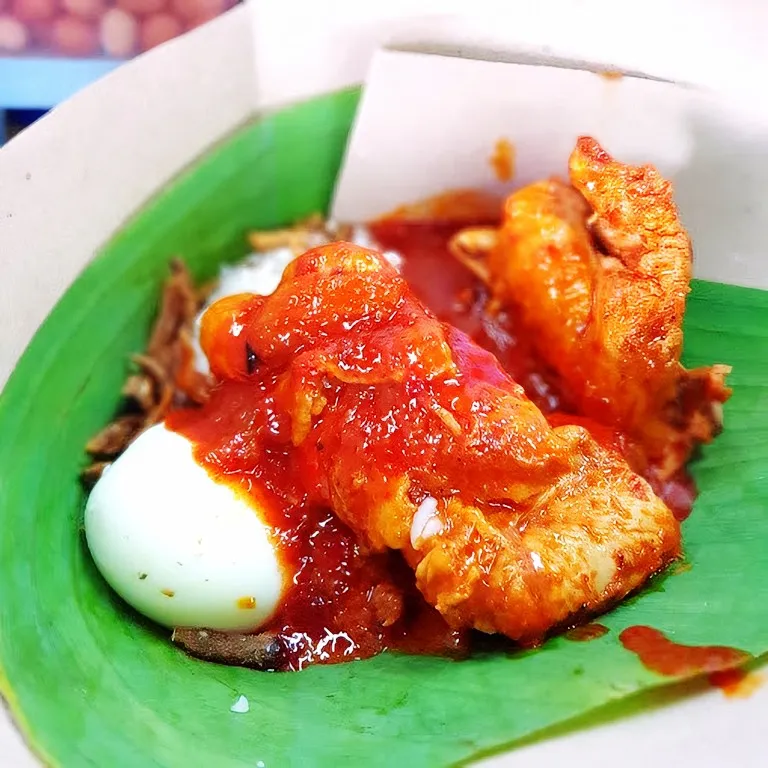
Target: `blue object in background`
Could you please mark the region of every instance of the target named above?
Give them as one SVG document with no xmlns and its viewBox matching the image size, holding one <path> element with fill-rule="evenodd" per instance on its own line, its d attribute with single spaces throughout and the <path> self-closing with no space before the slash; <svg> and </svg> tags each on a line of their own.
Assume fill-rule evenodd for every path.
<svg viewBox="0 0 768 768">
<path fill-rule="evenodd" d="M 5 141 L 9 110 L 35 110 L 38 116 L 121 64 L 121 60 L 107 59 L 74 59 L 49 57 L 41 58 L 32 57 L 0 58 L 0 145 Z M 30 112 L 30 121 L 36 117 Z"/>
</svg>

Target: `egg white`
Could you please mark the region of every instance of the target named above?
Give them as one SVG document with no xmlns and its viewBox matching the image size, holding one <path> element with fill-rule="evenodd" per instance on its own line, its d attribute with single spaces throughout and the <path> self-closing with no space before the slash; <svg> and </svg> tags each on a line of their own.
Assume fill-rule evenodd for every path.
<svg viewBox="0 0 768 768">
<path fill-rule="evenodd" d="M 279 606 L 289 580 L 282 570 L 278 554 L 260 510 L 247 498 L 215 479 L 194 459 L 190 441 L 160 424 L 145 432 L 110 466 L 91 491 L 85 510 L 85 533 L 92 557 L 103 577 L 122 598 L 142 614 L 165 627 L 202 627 L 221 630 L 253 630 L 264 624 Z"/>
</svg>

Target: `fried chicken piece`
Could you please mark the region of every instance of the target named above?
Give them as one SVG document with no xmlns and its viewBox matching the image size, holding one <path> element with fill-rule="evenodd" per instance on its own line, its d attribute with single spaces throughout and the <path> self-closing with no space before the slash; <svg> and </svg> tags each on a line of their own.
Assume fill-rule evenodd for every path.
<svg viewBox="0 0 768 768">
<path fill-rule="evenodd" d="M 218 450 L 206 449 L 206 459 L 216 465 L 218 451 L 229 458 L 238 450 L 245 467 L 287 456 L 312 502 L 329 506 L 371 551 L 401 550 L 415 572 L 418 588 L 453 627 L 502 633 L 522 643 L 534 643 L 573 616 L 603 610 L 636 588 L 680 553 L 679 527 L 672 514 L 616 452 L 602 447 L 580 426 L 553 427 L 491 356 L 460 332 L 441 323 L 420 304 L 401 277 L 379 254 L 343 242 L 308 251 L 289 266 L 278 289 L 269 297 L 243 295 L 216 302 L 202 319 L 202 344 L 221 387 L 252 383 L 251 408 L 269 413 L 269 418 L 250 417 L 222 436 Z M 209 424 L 227 425 L 227 416 L 216 414 L 216 392 L 202 412 Z"/>
<path fill-rule="evenodd" d="M 692 249 L 672 198 L 672 185 L 650 166 L 635 167 L 616 162 L 591 138 L 581 137 L 571 156 L 569 170 L 571 185 L 555 179 L 532 184 L 512 194 L 506 202 L 503 226 L 496 232 L 485 230 L 460 234 L 453 245 L 454 251 L 488 284 L 497 303 L 517 303 L 536 340 L 540 354 L 563 378 L 573 394 L 579 413 L 625 432 L 643 447 L 647 460 L 658 468 L 661 477 L 669 477 L 685 464 L 697 442 L 709 442 L 722 427 L 722 404 L 731 394 L 724 381 L 730 369 L 720 365 L 687 372 L 680 363 L 683 337 L 682 322 L 691 275 Z"/>
</svg>

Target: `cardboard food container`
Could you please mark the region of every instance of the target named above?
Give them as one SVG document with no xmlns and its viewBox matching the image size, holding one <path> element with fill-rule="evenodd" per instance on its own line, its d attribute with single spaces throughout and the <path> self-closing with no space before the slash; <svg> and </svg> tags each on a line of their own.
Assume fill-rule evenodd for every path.
<svg viewBox="0 0 768 768">
<path fill-rule="evenodd" d="M 345 220 L 364 220 L 404 203 L 459 186 L 505 190 L 553 174 L 563 175 L 576 135 L 591 132 L 624 162 L 653 162 L 674 181 L 681 215 L 695 245 L 695 287 L 688 320 L 698 340 L 688 359 L 733 363 L 735 399 L 726 409 L 726 432 L 701 465 L 714 479 L 694 515 L 688 542 L 693 569 L 605 619 L 611 630 L 660 615 L 682 643 L 739 645 L 757 657 L 768 651 L 764 557 L 740 557 L 747 538 L 768 536 L 765 486 L 768 322 L 768 264 L 764 256 L 764 222 L 768 220 L 768 114 L 752 99 L 756 57 L 747 16 L 737 25 L 706 9 L 693 35 L 684 7 L 657 26 L 649 9 L 635 20 L 637 34 L 617 39 L 610 14 L 594 17 L 568 3 L 520 13 L 513 30 L 490 16 L 423 15 L 424 8 L 345 9 L 339 15 L 307 8 L 300 25 L 288 10 L 255 3 L 235 10 L 123 67 L 56 109 L 0 151 L 0 329 L 0 423 L 6 431 L 0 456 L 0 584 L 0 688 L 35 757 L 7 719 L 0 720 L 0 761 L 5 765 L 248 765 L 442 765 L 473 761 L 491 766 L 550 765 L 589 759 L 591 765 L 645 765 L 650 753 L 703 764 L 761 765 L 760 715 L 768 703 L 768 689 L 759 687 L 752 697 L 730 701 L 700 678 L 675 684 L 626 659 L 613 633 L 598 646 L 551 641 L 536 656 L 444 664 L 391 657 L 293 675 L 272 675 L 202 664 L 184 657 L 148 624 L 126 613 L 99 579 L 80 541 L 82 494 L 77 481 L 84 441 L 115 412 L 128 354 L 142 347 L 170 256 L 181 254 L 201 280 L 247 252 L 247 229 L 282 225 L 322 208 Z M 488 158 L 500 138 L 514 148 L 514 174 L 500 183 Z M 711 599 L 698 603 L 686 590 L 696 577 L 711 585 Z M 755 588 L 727 600 L 729 579 L 749 581 Z M 240 694 L 250 700 L 250 713 L 229 711 Z M 671 46 L 687 32 L 687 56 L 675 56 Z M 688 626 L 686 615 L 707 610 L 713 618 Z M 720 41 L 719 67 L 712 64 L 712 40 Z"/>
</svg>

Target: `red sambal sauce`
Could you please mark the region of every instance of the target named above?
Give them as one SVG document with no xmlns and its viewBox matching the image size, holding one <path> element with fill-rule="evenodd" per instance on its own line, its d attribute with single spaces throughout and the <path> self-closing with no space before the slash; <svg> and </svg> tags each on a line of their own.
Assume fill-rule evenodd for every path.
<svg viewBox="0 0 768 768">
<path fill-rule="evenodd" d="M 283 422 L 271 398 L 272 382 L 267 379 L 259 383 L 230 381 L 214 389 L 206 408 L 172 411 L 167 420 L 168 427 L 186 435 L 196 445 L 196 457 L 213 475 L 226 476 L 227 483 L 252 499 L 272 528 L 284 575 L 293 580 L 276 614 L 258 631 L 276 633 L 280 648 L 276 670 L 300 670 L 313 663 L 335 663 L 371 657 L 389 649 L 410 653 L 460 657 L 468 653 L 468 632 L 452 630 L 433 607 L 429 606 L 415 587 L 414 577 L 399 553 L 366 554 L 354 533 L 328 509 L 311 502 L 305 489 L 313 484 L 310 478 L 299 476 L 290 456 L 289 424 Z M 267 461 L 254 462 L 249 445 L 267 430 L 271 438 Z"/>
<path fill-rule="evenodd" d="M 557 377 L 540 359 L 514 310 L 510 307 L 491 315 L 486 308 L 488 293 L 484 285 L 449 252 L 448 244 L 453 235 L 465 227 L 498 225 L 498 219 L 456 220 L 426 220 L 385 218 L 369 224 L 372 235 L 382 249 L 395 251 L 403 257 L 401 273 L 419 299 L 441 320 L 461 330 L 496 357 L 501 365 L 525 390 L 529 398 L 545 413 L 567 408 L 567 402 Z"/>
<path fill-rule="evenodd" d="M 624 648 L 636 654 L 643 665 L 648 669 L 660 675 L 683 678 L 705 673 L 717 673 L 735 668 L 752 660 L 752 655 L 742 650 L 724 646 L 697 646 L 680 644 L 669 639 L 660 631 L 651 627 L 638 625 L 627 628 L 620 633 L 619 639 Z"/>
</svg>

